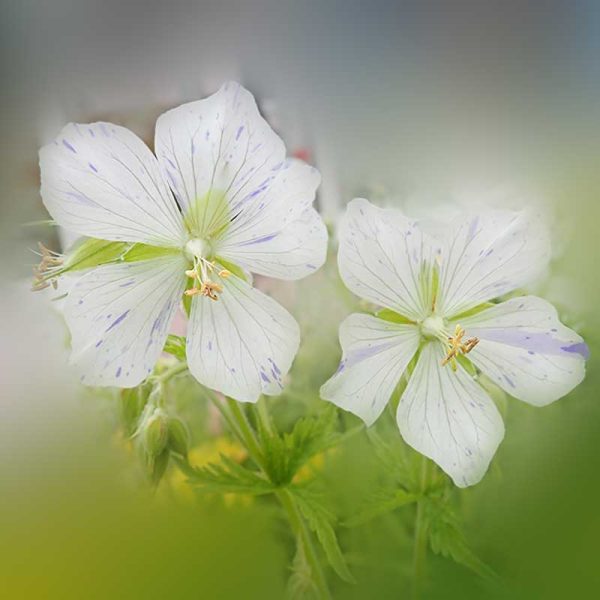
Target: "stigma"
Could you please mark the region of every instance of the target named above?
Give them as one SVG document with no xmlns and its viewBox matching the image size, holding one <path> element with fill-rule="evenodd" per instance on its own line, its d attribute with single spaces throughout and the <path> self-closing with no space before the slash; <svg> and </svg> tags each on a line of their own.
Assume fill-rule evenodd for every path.
<svg viewBox="0 0 600 600">
<path fill-rule="evenodd" d="M 447 340 L 447 354 L 441 364 L 444 366 L 450 363 L 450 364 L 454 372 L 457 368 L 456 358 L 461 354 L 468 354 L 479 342 L 478 338 L 474 337 L 463 341 L 465 330 L 457 323 L 453 337 L 449 336 Z"/>
</svg>

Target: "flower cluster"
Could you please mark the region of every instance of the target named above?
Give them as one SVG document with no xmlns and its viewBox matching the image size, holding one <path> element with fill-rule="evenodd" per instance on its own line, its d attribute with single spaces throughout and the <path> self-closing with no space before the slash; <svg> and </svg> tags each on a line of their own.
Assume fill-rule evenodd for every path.
<svg viewBox="0 0 600 600">
<path fill-rule="evenodd" d="M 202 384 L 240 401 L 255 402 L 261 394 L 278 394 L 299 346 L 299 328 L 293 317 L 273 299 L 252 286 L 252 273 L 291 281 L 314 273 L 326 260 L 327 230 L 312 205 L 320 179 L 318 171 L 299 160 L 286 158 L 285 145 L 261 116 L 251 94 L 236 83 L 227 83 L 214 96 L 170 110 L 157 120 L 154 153 L 132 132 L 111 123 L 69 124 L 40 154 L 42 200 L 57 224 L 91 239 L 95 262 L 85 259 L 86 268 L 70 290 L 64 312 L 72 337 L 72 360 L 86 385 L 136 387 L 148 377 L 165 345 L 173 317 L 184 300 L 188 304 L 189 321 L 185 355 L 190 372 Z M 349 204 L 339 231 L 339 272 L 351 292 L 383 308 L 376 314 L 351 314 L 339 327 L 343 357 L 337 372 L 321 389 L 322 397 L 359 416 L 371 426 L 401 382 L 408 380 L 397 409 L 398 428 L 407 443 L 436 462 L 461 488 L 480 481 L 505 432 L 497 407 L 479 381 L 481 374 L 516 398 L 541 407 L 565 395 L 583 379 L 587 349 L 581 337 L 560 323 L 553 306 L 538 297 L 525 295 L 494 301 L 516 291 L 544 269 L 549 257 L 549 238 L 538 214 L 493 211 L 464 216 L 431 233 L 396 210 L 382 210 L 359 198 Z M 35 289 L 44 289 L 68 268 L 69 261 L 42 248 L 42 264 L 36 272 Z M 166 427 L 156 418 L 151 430 L 153 447 L 164 443 Z"/>
</svg>

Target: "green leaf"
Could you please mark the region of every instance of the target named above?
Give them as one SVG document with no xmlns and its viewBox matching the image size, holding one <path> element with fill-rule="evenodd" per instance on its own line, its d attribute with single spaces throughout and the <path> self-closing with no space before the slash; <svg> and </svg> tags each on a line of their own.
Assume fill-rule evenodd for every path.
<svg viewBox="0 0 600 600">
<path fill-rule="evenodd" d="M 359 512 L 354 516 L 345 521 L 344 525 L 348 527 L 354 527 L 365 523 L 376 517 L 394 510 L 400 507 L 408 505 L 415 502 L 418 498 L 418 496 L 401 489 L 396 489 L 392 490 L 381 490 L 372 495 Z"/>
<path fill-rule="evenodd" d="M 432 551 L 437 554 L 451 559 L 460 564 L 470 569 L 482 577 L 490 579 L 497 579 L 495 572 L 476 556 L 469 547 L 459 525 L 458 519 L 447 502 L 440 498 L 428 498 L 425 505 L 429 539 Z"/>
<path fill-rule="evenodd" d="M 318 500 L 314 495 L 305 488 L 293 487 L 289 489 L 293 496 L 302 515 L 306 520 L 310 528 L 315 534 L 320 544 L 324 551 L 329 563 L 340 578 L 349 583 L 355 583 L 355 580 L 348 567 L 340 547 L 334 530 L 335 518 Z"/>
<path fill-rule="evenodd" d="M 260 419 L 257 419 L 257 424 L 260 442 L 264 452 L 267 472 L 271 481 L 279 485 L 286 485 L 290 483 L 297 472 L 309 459 L 336 444 L 335 443 L 344 436 L 336 430 L 337 420 L 337 413 L 334 406 L 327 406 L 319 415 L 300 419 L 295 423 L 291 432 L 280 434 L 276 432 L 266 431 Z"/>
<path fill-rule="evenodd" d="M 182 362 L 186 362 L 186 339 L 184 336 L 180 336 L 169 334 L 166 341 L 164 346 L 163 351 L 174 356 Z"/>
<path fill-rule="evenodd" d="M 202 491 L 222 493 L 237 493 L 261 495 L 273 492 L 275 488 L 272 483 L 259 476 L 257 472 L 245 468 L 226 456 L 220 455 L 221 463 L 211 463 L 204 467 L 193 467 L 184 461 L 177 460 L 177 462 L 189 478 L 190 482 L 199 486 Z"/>
</svg>

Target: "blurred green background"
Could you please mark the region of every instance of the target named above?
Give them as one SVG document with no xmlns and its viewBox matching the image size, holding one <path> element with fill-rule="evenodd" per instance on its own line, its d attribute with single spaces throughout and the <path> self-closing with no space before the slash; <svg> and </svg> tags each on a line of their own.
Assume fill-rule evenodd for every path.
<svg viewBox="0 0 600 600">
<path fill-rule="evenodd" d="M 2 4 L 2 105 L 3 138 L 0 180 L 0 306 L 3 319 L 0 357 L 0 598 L 283 598 L 294 546 L 283 516 L 273 501 L 193 496 L 173 471 L 155 495 L 146 484 L 138 461 L 119 432 L 117 398 L 80 389 L 67 367 L 66 330 L 46 297 L 28 293 L 29 249 L 40 238 L 57 248 L 57 231 L 20 225 L 45 216 L 38 193 L 37 149 L 68 120 L 113 119 L 151 140 L 154 119 L 164 108 L 210 93 L 226 78 L 237 78 L 250 88 L 292 152 L 303 152 L 324 173 L 318 206 L 332 227 L 348 199 L 358 194 L 414 212 L 455 203 L 496 203 L 513 207 L 532 202 L 543 206 L 552 226 L 555 254 L 548 276 L 533 289 L 556 304 L 564 322 L 584 335 L 591 349 L 587 378 L 571 395 L 541 410 L 510 399 L 505 415 L 507 435 L 483 483 L 456 495 L 470 547 L 501 576 L 501 583 L 489 583 L 447 559 L 429 556 L 427 598 L 588 598 L 597 596 L 600 476 L 599 335 L 599 111 L 600 7 L 594 2 L 429 3 L 425 2 L 318 3 L 246 2 L 110 2 L 54 0 L 42 4 L 28 1 Z M 337 325 L 356 303 L 337 282 L 333 254 L 325 270 L 307 280 L 271 289 L 302 323 L 304 344 L 293 369 L 289 393 L 269 405 L 281 424 L 319 408 L 318 387 L 332 373 L 339 357 Z M 330 576 L 334 598 L 349 599 L 410 597 L 413 507 L 407 507 L 355 528 L 339 528 L 339 538 L 358 583 L 350 586 Z M 351 516 L 384 474 L 365 435 L 361 433 L 317 466 L 331 505 L 340 516 Z M 185 404 L 199 462 L 237 451 L 215 423 L 198 390 L 191 389 Z"/>
</svg>

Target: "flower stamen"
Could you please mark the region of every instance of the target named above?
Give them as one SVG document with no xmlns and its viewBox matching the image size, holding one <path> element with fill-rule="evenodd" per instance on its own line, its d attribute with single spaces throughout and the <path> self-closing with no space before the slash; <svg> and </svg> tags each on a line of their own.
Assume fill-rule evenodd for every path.
<svg viewBox="0 0 600 600">
<path fill-rule="evenodd" d="M 190 296 L 201 295 L 209 298 L 214 301 L 218 300 L 218 294 L 222 293 L 223 289 L 222 285 L 211 280 L 209 275 L 216 271 L 215 263 L 208 260 L 202 257 L 194 257 L 194 268 L 185 271 L 186 276 L 194 280 L 194 286 L 184 292 L 186 296 Z M 217 276 L 221 278 L 227 278 L 231 273 L 225 269 L 216 272 Z"/>
<path fill-rule="evenodd" d="M 41 260 L 39 264 L 33 268 L 34 280 L 32 287 L 32 291 L 40 291 L 47 288 L 51 285 L 55 290 L 57 287 L 57 277 L 63 264 L 63 259 L 61 255 L 50 250 L 40 242 L 38 242 L 39 253 Z"/>
<path fill-rule="evenodd" d="M 453 371 L 456 371 L 457 367 L 456 359 L 461 354 L 467 354 L 479 343 L 479 339 L 475 337 L 463 341 L 465 331 L 458 323 L 455 328 L 454 336 L 448 336 L 448 346 L 447 355 L 443 360 L 441 364 L 444 366 L 450 362 Z"/>
</svg>

